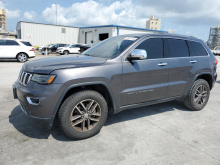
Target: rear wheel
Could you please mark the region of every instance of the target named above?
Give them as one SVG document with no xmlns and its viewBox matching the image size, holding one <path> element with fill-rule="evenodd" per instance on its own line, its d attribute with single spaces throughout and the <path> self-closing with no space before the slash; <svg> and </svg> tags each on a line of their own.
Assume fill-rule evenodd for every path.
<svg viewBox="0 0 220 165">
<path fill-rule="evenodd" d="M 66 50 L 62 53 L 65 55 L 68 55 L 69 53 L 70 52 Z"/>
<path fill-rule="evenodd" d="M 75 139 L 84 139 L 93 136 L 98 133 L 104 124 L 106 120 L 108 112 L 107 104 L 103 96 L 99 93 L 95 91 L 89 90 L 84 90 L 86 91 L 81 91 L 74 94 L 73 94 L 66 99 L 61 106 L 58 114 L 61 127 L 65 134 L 69 137 Z"/>
<path fill-rule="evenodd" d="M 26 62 L 28 58 L 28 56 L 24 53 L 19 53 L 17 56 L 17 60 L 20 62 Z"/>
<path fill-rule="evenodd" d="M 184 102 L 184 105 L 188 108 L 195 111 L 203 109 L 207 103 L 210 95 L 210 89 L 209 85 L 206 80 L 200 79 L 196 81 L 195 81 L 187 97 Z"/>
</svg>

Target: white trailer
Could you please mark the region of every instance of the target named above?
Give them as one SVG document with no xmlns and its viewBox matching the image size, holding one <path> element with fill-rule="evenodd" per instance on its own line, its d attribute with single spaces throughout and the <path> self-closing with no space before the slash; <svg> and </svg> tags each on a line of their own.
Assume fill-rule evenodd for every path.
<svg viewBox="0 0 220 165">
<path fill-rule="evenodd" d="M 151 32 L 158 33 L 168 33 L 165 31 L 153 30 L 149 29 L 132 27 L 115 25 L 105 25 L 103 26 L 96 26 L 84 27 L 80 27 L 79 34 L 79 43 L 87 44 L 91 45 L 104 40 L 110 37 L 126 34 L 143 33 L 153 33 Z"/>
<path fill-rule="evenodd" d="M 46 45 L 52 43 L 58 43 L 73 44 L 78 42 L 79 29 L 78 27 L 64 26 L 48 24 L 35 23 L 31 22 L 25 22 L 21 21 L 20 23 L 19 21 L 16 28 L 18 40 L 19 39 L 23 39 L 22 40 L 28 41 L 34 46 Z"/>
</svg>

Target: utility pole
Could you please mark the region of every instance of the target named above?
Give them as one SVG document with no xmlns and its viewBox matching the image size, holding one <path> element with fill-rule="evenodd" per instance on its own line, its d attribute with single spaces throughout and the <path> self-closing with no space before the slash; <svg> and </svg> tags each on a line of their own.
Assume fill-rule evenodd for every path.
<svg viewBox="0 0 220 165">
<path fill-rule="evenodd" d="M 163 16 L 163 30 L 165 30 L 165 13 Z"/>
</svg>

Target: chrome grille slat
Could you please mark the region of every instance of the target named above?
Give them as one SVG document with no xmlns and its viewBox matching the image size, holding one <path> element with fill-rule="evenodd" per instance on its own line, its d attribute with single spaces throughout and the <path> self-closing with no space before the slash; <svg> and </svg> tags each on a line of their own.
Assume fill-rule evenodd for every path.
<svg viewBox="0 0 220 165">
<path fill-rule="evenodd" d="M 25 73 L 22 81 L 22 84 L 25 85 L 25 81 L 27 76 L 27 73 Z"/>
<path fill-rule="evenodd" d="M 21 85 L 26 86 L 28 86 L 26 85 L 30 82 L 32 75 L 31 73 L 26 72 L 22 70 L 19 75 L 18 81 Z"/>
</svg>

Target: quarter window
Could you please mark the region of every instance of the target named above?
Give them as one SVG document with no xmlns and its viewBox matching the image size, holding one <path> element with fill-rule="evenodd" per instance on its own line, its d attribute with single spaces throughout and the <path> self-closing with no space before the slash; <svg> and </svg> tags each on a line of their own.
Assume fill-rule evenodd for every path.
<svg viewBox="0 0 220 165">
<path fill-rule="evenodd" d="M 146 50 L 147 54 L 147 59 L 150 59 L 163 58 L 163 40 L 160 38 L 151 38 L 153 39 L 148 39 L 141 43 L 136 49 L 142 49 Z"/>
<path fill-rule="evenodd" d="M 5 40 L 0 40 L 0 46 L 6 45 L 5 44 Z"/>
<path fill-rule="evenodd" d="M 207 56 L 207 53 L 202 44 L 198 42 L 191 41 L 187 41 L 190 49 L 190 56 Z"/>
<path fill-rule="evenodd" d="M 32 46 L 29 42 L 23 41 L 20 42 L 27 46 Z"/>
<path fill-rule="evenodd" d="M 16 41 L 12 40 L 6 40 L 6 45 L 12 46 L 13 45 L 19 45 Z"/>
<path fill-rule="evenodd" d="M 188 47 L 185 40 L 175 39 L 168 39 L 168 42 L 170 51 L 171 57 L 187 57 L 189 56 L 189 52 Z"/>
</svg>

